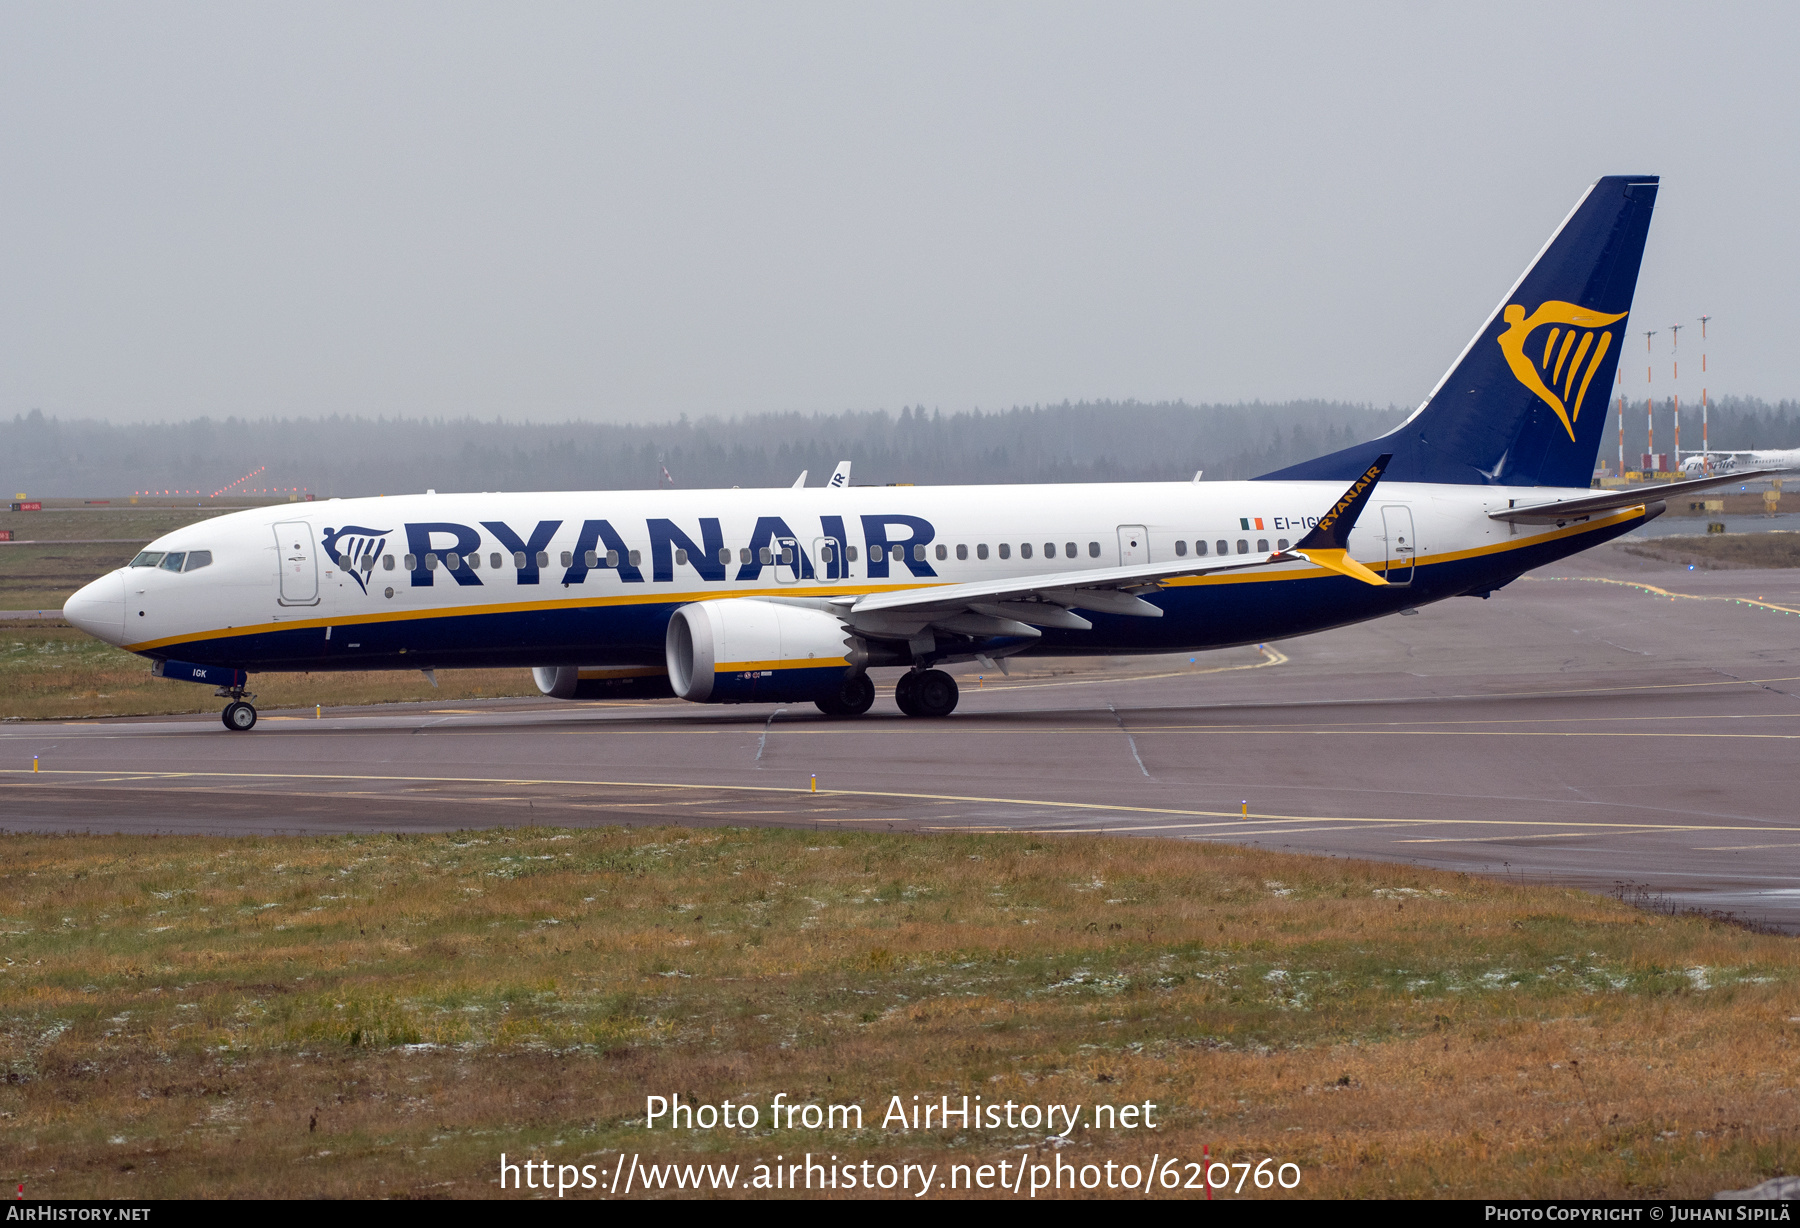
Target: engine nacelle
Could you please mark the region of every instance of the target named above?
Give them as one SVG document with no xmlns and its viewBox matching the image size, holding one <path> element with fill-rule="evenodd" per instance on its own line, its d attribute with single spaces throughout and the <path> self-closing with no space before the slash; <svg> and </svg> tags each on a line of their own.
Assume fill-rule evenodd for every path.
<svg viewBox="0 0 1800 1228">
<path fill-rule="evenodd" d="M 550 666 L 532 668 L 534 681 L 543 695 L 566 700 L 669 698 L 673 695 L 667 675 L 662 669 L 651 667 Z"/>
<path fill-rule="evenodd" d="M 674 611 L 666 637 L 667 674 L 676 696 L 695 702 L 722 703 L 810 701 L 837 695 L 849 671 L 861 668 L 866 660 L 857 640 L 838 618 L 819 610 L 747 598 L 734 598 L 688 604 Z"/>
</svg>

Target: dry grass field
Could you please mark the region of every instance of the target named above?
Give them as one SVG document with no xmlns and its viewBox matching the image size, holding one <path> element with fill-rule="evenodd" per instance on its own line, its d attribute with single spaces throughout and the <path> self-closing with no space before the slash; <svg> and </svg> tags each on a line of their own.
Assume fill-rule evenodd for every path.
<svg viewBox="0 0 1800 1228">
<path fill-rule="evenodd" d="M 36 513 L 0 511 L 0 528 L 11 529 L 14 541 L 0 544 L 0 610 L 60 609 L 67 597 L 87 582 L 126 563 L 149 541 L 172 530 L 240 508 L 239 503 L 226 508 L 135 505 L 120 500 L 106 507 L 53 506 Z"/>
<path fill-rule="evenodd" d="M 995 835 L 903 837 L 835 830 L 610 828 L 303 839 L 5 837 L 0 872 L 0 1153 L 29 1196 L 481 1196 L 495 1194 L 499 1154 L 610 1168 L 618 1155 L 750 1163 L 805 1153 L 931 1164 L 1053 1161 L 1045 1130 L 883 1132 L 878 1123 L 890 1096 L 1157 1106 L 1158 1131 L 1076 1131 L 1060 1154 L 1075 1165 L 1174 1156 L 1295 1162 L 1302 1196 L 1708 1196 L 1800 1164 L 1794 1076 L 1800 1045 L 1800 946 L 1719 923 L 1646 914 L 1604 898 L 1386 866 L 1165 841 Z M 862 1104 L 862 1130 L 646 1131 L 645 1095 L 679 1093 L 688 1102 L 769 1103 L 778 1091 L 792 1100 Z"/>
<path fill-rule="evenodd" d="M 162 714 L 218 711 L 226 701 L 214 697 L 213 688 L 153 677 L 148 660 L 113 647 L 59 622 L 0 621 L 0 719 L 75 719 L 102 716 Z M 403 702 L 446 702 L 485 697 L 540 695 L 528 669 L 440 670 L 435 688 L 419 671 L 255 675 L 251 682 L 260 709 L 269 710 Z"/>
<path fill-rule="evenodd" d="M 1752 534 L 1686 535 L 1620 542 L 1619 548 L 1635 556 L 1709 569 L 1778 568 L 1800 568 L 1800 533 L 1784 531 Z"/>
<path fill-rule="evenodd" d="M 118 650 L 55 620 L 0 621 L 0 719 L 70 719 L 112 715 L 145 715 L 214 711 L 223 706 L 209 688 L 154 678 L 146 659 Z M 37 513 L 0 512 L 0 527 L 9 527 L 28 544 L 0 544 L 0 610 L 59 610 L 69 595 L 88 581 L 128 561 L 146 543 L 164 532 L 235 509 L 182 507 L 173 499 L 132 505 L 121 499 L 98 509 L 68 499 Z M 449 702 L 475 698 L 538 694 L 527 669 L 440 671 L 436 688 L 418 672 L 257 675 L 253 685 L 259 707 L 269 710 L 398 702 Z"/>
</svg>

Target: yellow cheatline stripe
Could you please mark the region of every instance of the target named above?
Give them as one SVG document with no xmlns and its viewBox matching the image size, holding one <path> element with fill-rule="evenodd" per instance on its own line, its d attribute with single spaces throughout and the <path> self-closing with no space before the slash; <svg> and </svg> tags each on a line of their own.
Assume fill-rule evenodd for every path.
<svg viewBox="0 0 1800 1228">
<path fill-rule="evenodd" d="M 819 668 L 847 668 L 848 660 L 842 657 L 831 658 L 781 659 L 776 660 L 715 663 L 714 674 Z"/>
<path fill-rule="evenodd" d="M 1667 597 L 1673 600 L 1683 600 L 1729 602 L 1780 612 L 1800 615 L 1800 609 L 1769 603 L 1764 600 L 1728 595 L 1701 595 L 1675 592 L 1649 584 L 1601 577 L 1542 577 L 1529 576 L 1521 578 L 1543 582 L 1594 582 L 1630 588 L 1654 595 Z"/>
<path fill-rule="evenodd" d="M 607 597 L 586 597 L 530 602 L 497 603 L 472 606 L 436 606 L 423 609 L 383 611 L 326 618 L 284 620 L 153 639 L 123 646 L 127 651 L 142 652 L 227 637 L 297 629 L 309 629 L 539 611 L 597 608 L 631 605 L 677 604 L 728 597 L 759 596 L 840 596 L 923 590 L 942 585 L 925 583 L 875 585 L 855 584 L 732 591 L 667 592 L 655 591 Z M 1593 531 L 1643 514 L 1644 506 L 1640 505 L 1601 519 L 1519 539 L 1461 551 L 1421 555 L 1410 563 L 1396 562 L 1395 568 L 1419 567 L 1528 548 L 1549 541 Z M 1172 578 L 1159 583 L 1166 587 L 1202 585 L 1285 582 L 1336 574 L 1319 566 L 1289 567 L 1266 573 Z M 1384 572 L 1390 568 L 1385 561 L 1366 564 L 1373 571 Z"/>
<path fill-rule="evenodd" d="M 820 587 L 784 586 L 780 588 L 731 591 L 705 590 L 696 592 L 650 591 L 605 597 L 575 597 L 562 599 L 461 606 L 446 605 L 319 618 L 282 620 L 143 641 L 123 646 L 128 651 L 140 652 L 169 646 L 226 637 L 298 629 L 342 628 L 357 625 L 432 620 L 440 618 L 640 605 L 678 604 L 729 597 L 781 596 L 786 597 L 851 596 L 934 587 L 925 583 Z"/>
<path fill-rule="evenodd" d="M 790 796 L 798 800 L 853 797 L 1013 806 L 1025 808 L 1225 820 L 1211 823 L 1184 823 L 1084 829 L 1043 829 L 1048 832 L 1091 833 L 1242 827 L 1250 823 L 1335 823 L 1361 825 L 1584 828 L 1629 831 L 1743 831 L 1764 834 L 1800 833 L 1800 828 L 1759 824 L 1657 824 L 1570 820 L 1412 819 L 1408 818 L 1250 813 L 1085 802 L 868 790 L 723 784 L 504 777 L 449 777 L 354 774 L 215 772 L 140 772 L 141 780 L 342 781 L 362 786 L 373 783 L 532 786 L 568 786 L 592 789 L 642 789 L 678 792 L 750 792 Z M 42 783 L 46 776 L 98 778 L 119 773 L 119 769 L 60 769 L 33 771 L 28 768 L 0 769 L 0 779 L 17 776 L 19 784 Z"/>
</svg>

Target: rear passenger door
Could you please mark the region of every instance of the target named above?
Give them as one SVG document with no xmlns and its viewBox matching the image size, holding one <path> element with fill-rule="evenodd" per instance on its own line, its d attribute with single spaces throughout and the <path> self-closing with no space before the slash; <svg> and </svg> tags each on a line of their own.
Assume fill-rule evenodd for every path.
<svg viewBox="0 0 1800 1228">
<path fill-rule="evenodd" d="M 1412 513 L 1409 507 L 1402 505 L 1388 505 L 1381 508 L 1385 541 L 1386 578 L 1391 586 L 1406 586 L 1412 582 L 1417 550 Z"/>
</svg>

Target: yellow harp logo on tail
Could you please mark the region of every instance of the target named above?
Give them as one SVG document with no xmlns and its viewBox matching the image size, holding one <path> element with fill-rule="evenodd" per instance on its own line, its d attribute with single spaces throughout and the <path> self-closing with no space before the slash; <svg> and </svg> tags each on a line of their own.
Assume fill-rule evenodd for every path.
<svg viewBox="0 0 1800 1228">
<path fill-rule="evenodd" d="M 1520 304 L 1508 304 L 1502 315 L 1509 327 L 1496 339 L 1518 381 L 1552 408 L 1574 442 L 1574 426 L 1591 383 L 1613 341 L 1613 332 L 1599 330 L 1624 318 L 1627 313 L 1609 314 L 1597 313 L 1568 302 L 1553 300 L 1544 302 L 1528 316 Z M 1533 333 L 1549 325 L 1540 357 L 1532 340 Z"/>
</svg>

